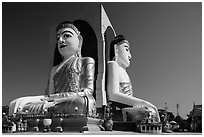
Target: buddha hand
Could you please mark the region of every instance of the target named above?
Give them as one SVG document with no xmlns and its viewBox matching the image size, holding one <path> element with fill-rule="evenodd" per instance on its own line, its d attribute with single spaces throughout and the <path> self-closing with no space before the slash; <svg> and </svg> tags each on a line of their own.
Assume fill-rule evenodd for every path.
<svg viewBox="0 0 204 137">
<path fill-rule="evenodd" d="M 85 92 L 78 92 L 77 95 L 79 96 L 83 96 L 81 97 L 85 96 Z"/>
<path fill-rule="evenodd" d="M 16 99 L 11 102 L 11 106 L 13 104 L 15 104 L 13 110 L 14 108 L 14 113 L 21 112 L 22 111 L 24 106 L 29 103 L 41 102 L 41 99 L 45 97 L 43 95 L 41 96 L 35 96 L 21 97 Z"/>
<path fill-rule="evenodd" d="M 43 110 L 47 109 L 51 107 L 55 106 L 55 102 L 52 102 L 44 101 Z"/>
<path fill-rule="evenodd" d="M 150 119 L 151 117 L 154 121 L 155 122 L 160 122 L 160 119 L 158 111 L 156 106 L 152 105 L 147 107 L 149 108 L 148 109 L 150 113 Z"/>
</svg>

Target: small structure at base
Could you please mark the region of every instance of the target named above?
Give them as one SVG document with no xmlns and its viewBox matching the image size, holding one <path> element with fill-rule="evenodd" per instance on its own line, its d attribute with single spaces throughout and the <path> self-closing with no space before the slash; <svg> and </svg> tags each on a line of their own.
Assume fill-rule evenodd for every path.
<svg viewBox="0 0 204 137">
<path fill-rule="evenodd" d="M 155 124 L 147 123 L 149 124 L 142 123 L 140 124 L 138 124 L 136 125 L 137 129 L 136 130 L 141 133 L 151 133 L 160 134 L 162 131 L 162 125 L 160 124 Z"/>
</svg>

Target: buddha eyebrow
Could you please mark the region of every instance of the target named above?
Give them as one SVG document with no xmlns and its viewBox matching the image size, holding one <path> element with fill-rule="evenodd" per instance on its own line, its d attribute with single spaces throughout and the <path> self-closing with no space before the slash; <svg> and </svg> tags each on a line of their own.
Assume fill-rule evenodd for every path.
<svg viewBox="0 0 204 137">
<path fill-rule="evenodd" d="M 69 31 L 65 31 L 61 34 L 68 33 L 72 33 L 70 34 L 74 35 L 73 32 Z"/>
<path fill-rule="evenodd" d="M 129 49 L 129 46 L 127 45 L 125 45 L 123 46 Z"/>
</svg>

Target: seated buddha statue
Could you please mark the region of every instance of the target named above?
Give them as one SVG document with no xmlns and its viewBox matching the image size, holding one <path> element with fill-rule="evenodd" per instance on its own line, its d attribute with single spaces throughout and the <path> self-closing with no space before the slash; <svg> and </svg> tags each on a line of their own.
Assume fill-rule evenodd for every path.
<svg viewBox="0 0 204 137">
<path fill-rule="evenodd" d="M 50 72 L 48 83 L 45 95 L 33 96 L 21 97 L 14 100 L 10 103 L 9 111 L 9 115 L 13 115 L 14 113 L 25 112 L 29 114 L 40 114 L 44 112 L 57 113 L 67 113 L 71 114 L 73 113 L 93 115 L 96 113 L 96 105 L 94 97 L 93 99 L 94 85 L 94 81 L 95 61 L 90 57 L 81 57 L 81 49 L 83 41 L 83 37 L 80 34 L 80 32 L 74 24 L 73 22 L 66 21 L 59 24 L 56 29 L 56 38 L 55 57 L 58 56 L 58 59 L 54 59 L 54 64 Z"/>
<path fill-rule="evenodd" d="M 155 106 L 149 102 L 138 98 L 133 96 L 133 91 L 130 78 L 129 77 L 126 71 L 126 69 L 130 64 L 131 55 L 130 50 L 130 45 L 123 35 L 119 35 L 114 38 L 110 45 L 110 61 L 108 61 L 107 66 L 107 91 L 109 100 L 123 104 L 124 104 L 129 107 L 126 108 L 126 112 L 129 114 L 131 121 L 141 121 L 148 117 L 153 117 L 153 118 L 155 122 L 160 122 L 160 118 L 156 106 Z"/>
</svg>

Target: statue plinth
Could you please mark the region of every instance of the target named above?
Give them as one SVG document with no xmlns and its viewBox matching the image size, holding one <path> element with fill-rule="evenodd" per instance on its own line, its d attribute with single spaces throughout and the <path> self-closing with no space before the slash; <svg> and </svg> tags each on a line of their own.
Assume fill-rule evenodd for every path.
<svg viewBox="0 0 204 137">
<path fill-rule="evenodd" d="M 120 131 L 133 131 L 141 133 L 146 133 L 161 134 L 162 132 L 162 124 L 158 123 L 155 124 L 151 123 L 139 123 L 132 121 L 114 121 L 113 128 L 113 130 Z"/>
<path fill-rule="evenodd" d="M 137 131 L 136 124 L 136 122 L 130 121 L 114 121 L 113 124 L 113 130 L 120 131 Z"/>
<path fill-rule="evenodd" d="M 102 120 L 94 117 L 91 117 L 83 115 L 70 115 L 66 114 L 62 117 L 53 117 L 50 119 L 49 120 L 51 131 L 54 132 L 72 131 L 76 132 L 93 131 L 101 131 L 100 127 L 102 124 Z M 33 117 L 28 120 L 29 122 L 28 127 L 28 131 L 37 131 L 44 132 L 45 124 L 45 118 L 41 117 Z M 35 130 L 35 128 L 38 128 L 38 130 Z M 50 122 L 51 121 L 53 122 Z"/>
<path fill-rule="evenodd" d="M 70 118 L 64 118 L 63 123 L 62 121 L 62 126 L 64 131 L 77 131 L 81 132 L 88 131 L 100 131 L 100 127 L 98 127 L 102 124 L 101 119 L 94 118 L 90 117 L 74 117 Z"/>
</svg>

